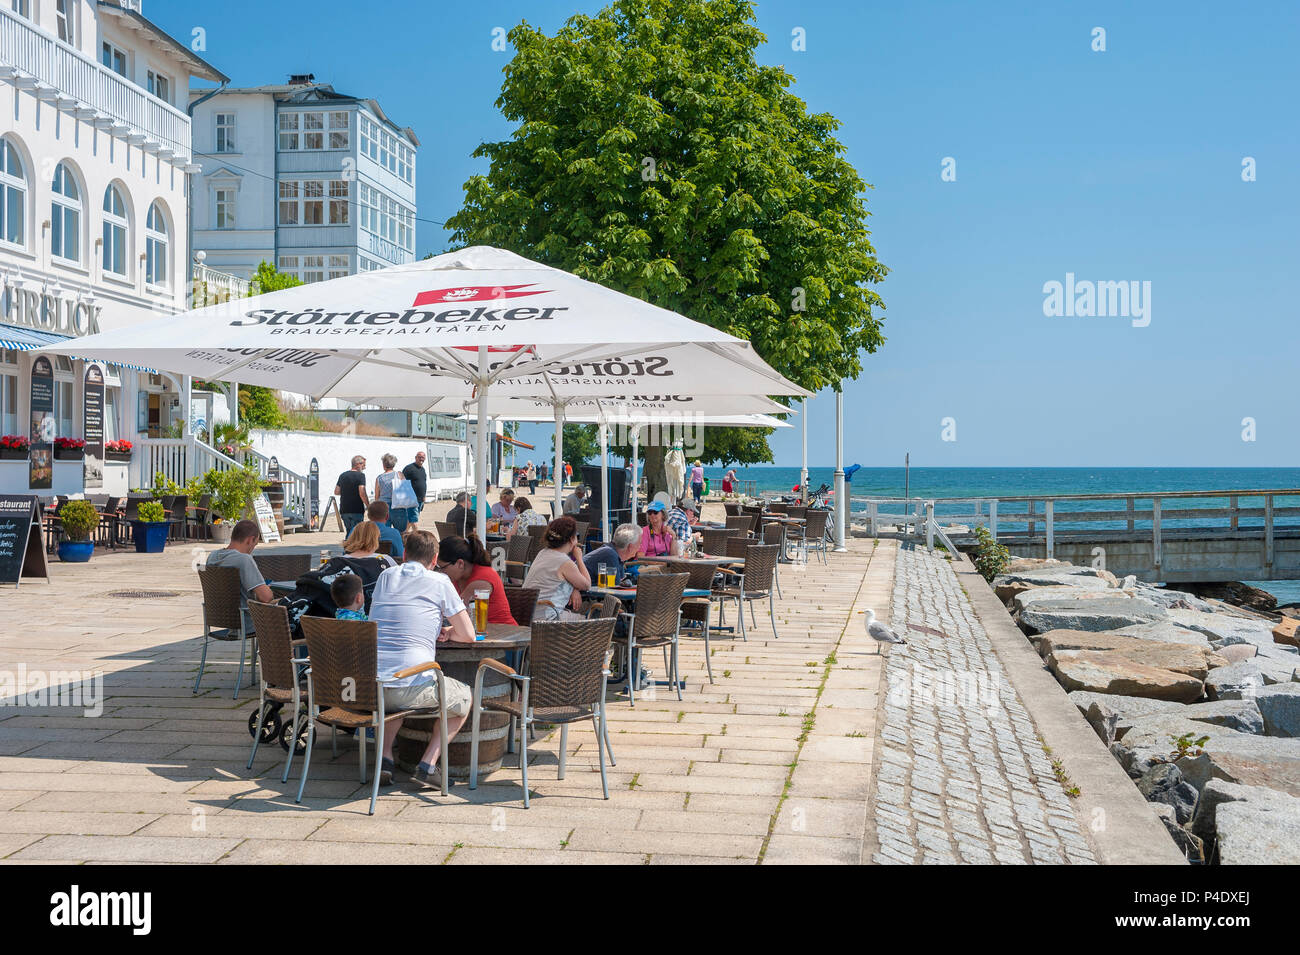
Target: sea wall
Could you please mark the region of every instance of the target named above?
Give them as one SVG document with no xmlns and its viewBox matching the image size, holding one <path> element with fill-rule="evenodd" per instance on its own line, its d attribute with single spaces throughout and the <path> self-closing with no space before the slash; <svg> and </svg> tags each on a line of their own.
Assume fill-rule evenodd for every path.
<svg viewBox="0 0 1300 955">
<path fill-rule="evenodd" d="M 1171 836 L 1190 860 L 1226 864 L 1259 863 L 1300 864 L 1300 642 L 1294 621 L 1276 621 L 1221 602 L 1127 578 L 1119 580 L 1104 570 L 1052 560 L 1019 558 L 991 582 L 995 592 L 1058 682 L 1161 818 Z"/>
</svg>

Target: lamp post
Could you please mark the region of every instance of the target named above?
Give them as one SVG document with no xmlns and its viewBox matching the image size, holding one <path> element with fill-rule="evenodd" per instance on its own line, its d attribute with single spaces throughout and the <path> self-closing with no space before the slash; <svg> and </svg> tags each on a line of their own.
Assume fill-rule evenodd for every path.
<svg viewBox="0 0 1300 955">
<path fill-rule="evenodd" d="M 843 454 L 843 393 L 840 389 L 836 394 L 836 466 L 834 474 L 835 508 L 836 521 L 834 553 L 845 553 L 845 528 L 847 513 L 845 498 L 845 484 Z"/>
<path fill-rule="evenodd" d="M 800 498 L 806 506 L 808 500 L 807 484 L 808 480 L 808 433 L 807 398 L 801 400 L 802 452 L 800 478 Z"/>
</svg>

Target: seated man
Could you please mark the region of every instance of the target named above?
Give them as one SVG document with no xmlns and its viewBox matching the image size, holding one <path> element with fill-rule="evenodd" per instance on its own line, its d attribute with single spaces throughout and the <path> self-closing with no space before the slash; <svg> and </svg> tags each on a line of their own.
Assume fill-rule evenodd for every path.
<svg viewBox="0 0 1300 955">
<path fill-rule="evenodd" d="M 463 536 L 466 529 L 472 530 L 475 525 L 474 515 L 468 511 L 467 506 L 469 495 L 462 491 L 455 496 L 455 503 L 446 516 L 445 522 L 451 524 L 457 528 L 457 533 Z"/>
<path fill-rule="evenodd" d="M 613 532 L 611 543 L 602 546 L 584 556 L 584 563 L 593 582 L 598 580 L 598 571 L 601 564 L 605 564 L 608 573 L 614 573 L 616 582 L 622 582 L 624 575 L 624 563 L 636 555 L 640 545 L 641 531 L 635 524 L 626 523 L 618 526 Z"/>
<path fill-rule="evenodd" d="M 252 633 L 253 629 L 247 606 L 249 598 L 262 602 L 271 602 L 275 598 L 264 576 L 251 555 L 260 539 L 259 525 L 254 520 L 241 520 L 234 525 L 229 544 L 226 548 L 210 552 L 206 562 L 206 567 L 232 567 L 238 570 L 240 575 L 240 605 L 246 632 Z"/>
<path fill-rule="evenodd" d="M 587 489 L 585 485 L 578 485 L 572 493 L 565 498 L 563 505 L 563 513 L 569 515 L 574 515 L 578 514 L 585 504 L 587 495 Z"/>
<path fill-rule="evenodd" d="M 694 526 L 697 522 L 698 518 L 693 502 L 688 499 L 683 499 L 667 513 L 666 523 L 682 546 L 688 544 L 695 535 Z"/>
<path fill-rule="evenodd" d="M 404 553 L 402 537 L 398 530 L 388 523 L 390 512 L 389 505 L 383 501 L 374 501 L 367 508 L 367 517 L 379 528 L 379 537 L 381 541 L 388 540 L 391 545 L 390 554 L 398 563 L 403 560 Z"/>
<path fill-rule="evenodd" d="M 406 538 L 406 562 L 383 572 L 376 583 L 369 618 L 377 624 L 377 656 L 380 678 L 385 680 L 384 701 L 387 712 L 420 707 L 439 707 L 446 721 L 449 742 L 462 727 L 470 710 L 472 695 L 469 686 L 450 678 L 445 679 L 446 699 L 439 701 L 437 677 L 431 670 L 402 678 L 390 679 L 395 672 L 435 661 L 437 644 L 445 642 L 474 643 L 474 627 L 464 604 L 448 576 L 430 569 L 438 554 L 438 538 L 428 531 L 414 530 Z M 419 781 L 442 785 L 436 766 L 439 753 L 439 728 L 433 722 L 428 745 L 413 776 Z M 380 783 L 390 785 L 394 768 L 393 749 L 401 718 L 385 724 Z"/>
</svg>

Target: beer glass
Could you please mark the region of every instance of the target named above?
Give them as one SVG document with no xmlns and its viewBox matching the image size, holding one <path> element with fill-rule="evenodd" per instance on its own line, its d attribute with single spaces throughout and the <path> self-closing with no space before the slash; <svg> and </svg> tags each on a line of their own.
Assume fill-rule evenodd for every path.
<svg viewBox="0 0 1300 955">
<path fill-rule="evenodd" d="M 482 589 L 473 591 L 475 638 L 481 640 L 485 638 L 487 632 L 490 591 Z"/>
</svg>

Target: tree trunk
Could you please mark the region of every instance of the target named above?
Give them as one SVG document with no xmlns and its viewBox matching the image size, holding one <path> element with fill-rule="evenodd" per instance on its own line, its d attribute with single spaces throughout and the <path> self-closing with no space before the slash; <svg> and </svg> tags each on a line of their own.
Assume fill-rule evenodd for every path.
<svg viewBox="0 0 1300 955">
<path fill-rule="evenodd" d="M 653 500 L 655 494 L 661 491 L 667 491 L 666 472 L 664 462 L 667 449 L 658 445 L 646 445 L 641 448 L 644 475 L 647 484 L 646 501 Z"/>
</svg>

